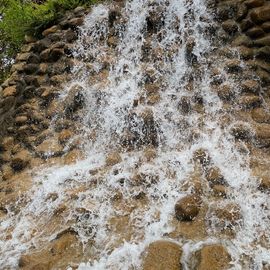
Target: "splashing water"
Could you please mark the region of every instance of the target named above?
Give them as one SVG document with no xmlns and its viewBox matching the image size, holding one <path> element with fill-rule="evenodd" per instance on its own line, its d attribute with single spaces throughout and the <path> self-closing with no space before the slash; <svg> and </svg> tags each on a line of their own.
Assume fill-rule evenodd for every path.
<svg viewBox="0 0 270 270">
<path fill-rule="evenodd" d="M 74 85 L 81 86 L 85 102 L 80 118 L 81 122 L 79 133 L 85 158 L 71 165 L 54 166 L 35 174 L 33 186 L 28 195 L 28 199 L 17 215 L 8 214 L 5 220 L 1 223 L 0 246 L 1 253 L 0 264 L 3 268 L 15 268 L 20 255 L 34 247 L 38 248 L 49 239 L 53 239 L 65 227 L 74 230 L 83 244 L 86 256 L 78 269 L 141 269 L 141 253 L 149 243 L 159 239 L 169 239 L 184 244 L 183 269 L 190 269 L 189 263 L 190 255 L 204 244 L 222 242 L 233 257 L 232 269 L 243 269 L 242 255 L 250 256 L 253 261 L 246 269 L 261 269 L 262 263 L 270 261 L 269 242 L 269 198 L 252 183 L 248 151 L 243 151 L 244 145 L 239 146 L 231 135 L 230 130 L 237 120 L 225 107 L 213 87 L 213 70 L 217 68 L 238 96 L 238 79 L 226 72 L 223 58 L 218 54 L 219 40 L 210 29 L 217 29 L 211 14 L 211 7 L 203 0 L 161 0 L 153 1 L 131 0 L 124 7 L 102 4 L 95 6 L 86 18 L 74 51 L 74 57 L 78 61 L 73 70 L 73 80 L 67 84 L 64 92 L 59 98 L 59 103 L 65 99 Z M 209 195 L 209 188 L 206 184 L 203 204 L 208 205 L 206 215 L 207 233 L 193 239 L 183 236 L 177 236 L 177 226 L 174 219 L 174 206 L 177 200 L 192 192 L 192 187 L 184 188 L 198 169 L 198 163 L 194 158 L 195 153 L 202 149 L 209 154 L 211 164 L 219 169 L 230 188 L 226 198 L 214 199 Z M 218 222 L 210 210 L 225 206 L 230 203 L 240 206 L 242 218 L 241 224 L 236 225 L 233 238 L 221 233 Z M 45 226 L 63 204 L 66 208 L 57 226 Z M 113 165 L 108 165 L 107 156 L 111 154 L 121 157 Z M 263 236 L 268 244 L 264 245 L 258 240 Z M 54 200 L 48 199 L 52 194 L 58 194 Z M 61 115 L 52 120 L 52 127 Z M 7 232 L 13 236 L 6 240 Z M 90 241 L 93 247 L 87 251 Z M 224 117 L 229 117 L 229 121 L 223 121 Z M 201 178 L 206 177 L 202 171 Z"/>
</svg>

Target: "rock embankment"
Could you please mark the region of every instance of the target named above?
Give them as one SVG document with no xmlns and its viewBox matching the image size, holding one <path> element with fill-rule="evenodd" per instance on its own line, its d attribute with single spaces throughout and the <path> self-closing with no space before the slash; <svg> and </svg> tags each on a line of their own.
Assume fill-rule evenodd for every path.
<svg viewBox="0 0 270 270">
<path fill-rule="evenodd" d="M 11 69 L 11 76 L 1 85 L 0 92 L 0 123 L 1 127 L 0 134 L 0 154 L 1 178 L 5 184 L 9 182 L 14 174 L 21 172 L 26 168 L 29 168 L 41 163 L 51 157 L 64 156 L 74 149 L 75 145 L 65 147 L 70 139 L 74 134 L 74 123 L 73 118 L 78 110 L 82 107 L 83 100 L 80 95 L 80 89 L 74 87 L 74 91 L 70 93 L 65 104 L 60 107 L 57 103 L 56 98 L 63 93 L 63 86 L 70 78 L 70 74 L 74 64 L 72 53 L 73 44 L 76 40 L 78 35 L 78 26 L 83 23 L 83 16 L 87 11 L 83 8 L 78 8 L 73 11 L 65 15 L 59 23 L 42 32 L 43 38 L 38 40 L 28 37 L 20 52 L 17 56 L 14 64 Z M 61 112 L 66 114 L 66 119 L 57 121 L 53 130 L 51 129 L 52 123 L 52 119 Z M 73 159 L 71 154 L 67 158 L 67 162 Z"/>
</svg>

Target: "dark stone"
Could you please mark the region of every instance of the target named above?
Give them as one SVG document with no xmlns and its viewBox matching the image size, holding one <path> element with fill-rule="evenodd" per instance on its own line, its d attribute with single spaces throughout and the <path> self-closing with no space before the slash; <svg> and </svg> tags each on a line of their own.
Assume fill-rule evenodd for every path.
<svg viewBox="0 0 270 270">
<path fill-rule="evenodd" d="M 176 218 L 180 221 L 193 221 L 199 213 L 201 205 L 201 198 L 196 195 L 189 195 L 177 201 L 177 202 L 175 206 L 175 214 Z"/>
<path fill-rule="evenodd" d="M 253 8 L 263 6 L 265 2 L 265 0 L 247 0 L 243 3 L 249 8 Z"/>
<path fill-rule="evenodd" d="M 263 37 L 254 41 L 254 44 L 257 46 L 270 46 L 270 34 L 268 34 L 268 36 Z"/>
<path fill-rule="evenodd" d="M 270 21 L 268 22 L 266 22 L 261 25 L 261 27 L 263 30 L 264 31 L 267 33 L 269 33 L 270 31 Z"/>
<path fill-rule="evenodd" d="M 188 114 L 191 110 L 191 106 L 190 101 L 188 97 L 181 97 L 180 101 L 179 102 L 178 107 L 181 112 L 181 113 L 186 114 Z"/>
<path fill-rule="evenodd" d="M 35 89 L 37 89 L 33 86 L 28 86 L 24 89 L 23 93 L 23 97 L 27 99 L 33 98 L 35 95 Z"/>
<path fill-rule="evenodd" d="M 109 12 L 109 17 L 108 21 L 109 23 L 109 27 L 113 27 L 115 21 L 116 21 L 120 18 L 121 14 L 119 10 L 115 9 L 111 10 Z"/>
<path fill-rule="evenodd" d="M 256 55 L 255 55 L 257 59 L 261 59 L 265 61 L 270 62 L 270 46 L 266 46 L 264 47 L 263 47 L 259 49 L 256 51 Z"/>
<path fill-rule="evenodd" d="M 250 18 L 251 16 L 252 21 L 259 24 L 263 22 L 268 21 L 270 20 L 270 5 L 264 5 L 266 6 L 256 8 L 255 10 L 254 8 L 250 14 Z"/>
<path fill-rule="evenodd" d="M 33 74 L 36 73 L 39 67 L 39 65 L 37 64 L 26 64 L 23 69 L 25 73 L 29 75 L 29 74 Z"/>
<path fill-rule="evenodd" d="M 0 101 L 0 108 L 4 111 L 2 112 L 6 112 L 12 108 L 15 103 L 15 99 L 16 100 L 14 96 L 9 96 L 5 98 Z"/>
<path fill-rule="evenodd" d="M 242 31 L 245 31 L 254 26 L 254 23 L 249 19 L 245 19 L 240 23 L 240 27 Z"/>
<path fill-rule="evenodd" d="M 252 38 L 256 38 L 261 37 L 265 34 L 263 30 L 260 27 L 256 26 L 252 28 L 247 31 L 246 34 L 247 35 Z"/>
<path fill-rule="evenodd" d="M 224 31 L 231 35 L 235 34 L 238 30 L 238 26 L 236 22 L 233 20 L 226 20 L 226 21 L 222 23 L 222 27 Z"/>
</svg>

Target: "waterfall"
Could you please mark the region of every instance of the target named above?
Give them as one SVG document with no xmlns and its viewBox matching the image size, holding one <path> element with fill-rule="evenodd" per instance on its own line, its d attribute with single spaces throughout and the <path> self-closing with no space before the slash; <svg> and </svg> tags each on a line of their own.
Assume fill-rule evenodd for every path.
<svg viewBox="0 0 270 270">
<path fill-rule="evenodd" d="M 33 184 L 27 195 L 27 200 L 19 199 L 17 204 L 24 204 L 17 215 L 8 215 L 0 225 L 0 261 L 1 269 L 15 269 L 21 254 L 29 251 L 34 246 L 39 249 L 48 241 L 52 240 L 64 229 L 73 229 L 83 246 L 84 258 L 78 265 L 78 269 L 112 269 L 142 269 L 142 253 L 151 242 L 162 239 L 170 240 L 183 246 L 182 269 L 191 269 L 192 254 L 206 243 L 223 243 L 232 257 L 231 269 L 262 269 L 263 263 L 270 261 L 269 240 L 269 195 L 258 190 L 250 170 L 250 152 L 243 142 L 235 140 L 232 131 L 239 123 L 237 115 L 241 108 L 235 106 L 228 107 L 216 91 L 216 81 L 223 80 L 221 84 L 230 84 L 234 96 L 239 96 L 239 85 L 242 75 L 229 72 L 225 64 L 228 59 L 220 53 L 223 41 L 218 37 L 221 31 L 214 18 L 211 1 L 203 0 L 157 0 L 153 1 L 131 0 L 124 3 L 105 3 L 94 6 L 79 29 L 79 38 L 76 42 L 73 54 L 75 64 L 72 70 L 72 79 L 68 82 L 58 100 L 59 104 L 64 103 L 73 89 L 78 89 L 84 104 L 76 119 L 78 125 L 75 136 L 70 142 L 78 140 L 83 157 L 73 164 L 49 166 L 45 169 L 33 171 Z M 202 211 L 206 211 L 202 223 L 205 231 L 196 233 L 197 227 L 190 227 L 190 231 L 183 225 L 179 225 L 175 217 L 175 205 L 178 200 L 196 191 L 193 179 L 202 180 Z M 223 226 L 215 214 L 218 209 L 226 208 L 230 205 L 238 205 L 241 219 L 231 226 Z M 206 179 L 211 167 L 219 170 L 227 195 L 223 197 L 213 197 L 211 188 Z M 49 222 L 64 204 L 63 215 L 53 223 Z M 51 129 L 63 116 L 60 112 L 51 122 Z M 240 60 L 237 50 L 231 48 L 231 52 Z M 243 264 L 245 255 L 251 259 L 250 263 Z M 245 63 L 241 61 L 241 68 L 246 69 Z M 55 199 L 47 199 L 55 193 Z M 264 237 L 265 245 L 259 240 Z M 11 233 L 13 238 L 5 237 Z M 185 233 L 180 233 L 183 226 Z"/>
</svg>

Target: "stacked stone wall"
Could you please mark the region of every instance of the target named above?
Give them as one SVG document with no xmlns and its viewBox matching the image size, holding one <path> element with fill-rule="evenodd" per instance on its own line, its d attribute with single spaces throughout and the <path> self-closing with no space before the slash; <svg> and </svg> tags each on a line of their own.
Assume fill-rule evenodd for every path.
<svg viewBox="0 0 270 270">
<path fill-rule="evenodd" d="M 232 47 L 238 48 L 241 58 L 246 61 L 250 68 L 254 70 L 261 80 L 264 86 L 269 86 L 270 82 L 270 1 L 264 0 L 241 0 L 237 1 L 218 1 L 217 6 L 217 20 L 221 22 L 222 27 L 226 34 L 220 37 L 223 38 L 230 43 Z"/>
<path fill-rule="evenodd" d="M 50 126 L 54 117 L 64 109 L 56 103 L 56 99 L 63 91 L 64 83 L 69 80 L 74 62 L 72 55 L 72 51 L 74 44 L 78 37 L 78 26 L 83 23 L 83 17 L 88 11 L 81 7 L 79 7 L 72 12 L 69 12 L 55 25 L 43 31 L 41 39 L 37 40 L 26 35 L 26 41 L 16 58 L 11 70 L 11 76 L 0 86 L 0 175 L 2 179 L 2 190 L 10 190 L 6 187 L 9 181 L 16 173 L 21 172 L 26 168 L 40 164 L 49 157 L 47 152 L 50 148 L 50 157 L 62 156 L 69 151 L 64 151 L 65 144 L 71 136 L 70 128 L 73 124 L 71 113 L 69 113 L 69 120 L 58 123 L 56 135 L 50 131 Z M 73 98 L 69 96 L 69 104 L 67 104 L 66 109 L 74 110 L 80 108 L 76 88 L 72 93 L 74 94 Z"/>
</svg>

